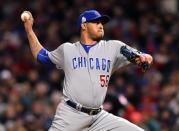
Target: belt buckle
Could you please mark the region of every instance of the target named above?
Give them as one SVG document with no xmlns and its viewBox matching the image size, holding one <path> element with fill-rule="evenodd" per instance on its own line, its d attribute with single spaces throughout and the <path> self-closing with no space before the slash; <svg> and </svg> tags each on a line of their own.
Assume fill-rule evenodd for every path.
<svg viewBox="0 0 179 131">
<path fill-rule="evenodd" d="M 78 103 L 77 102 L 76 109 L 76 110 L 81 111 L 82 107 L 82 105 Z"/>
</svg>

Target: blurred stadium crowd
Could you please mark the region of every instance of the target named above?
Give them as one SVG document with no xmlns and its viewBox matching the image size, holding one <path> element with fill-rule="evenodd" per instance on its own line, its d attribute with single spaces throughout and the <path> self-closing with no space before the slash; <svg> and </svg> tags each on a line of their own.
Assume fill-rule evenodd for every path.
<svg viewBox="0 0 179 131">
<path fill-rule="evenodd" d="M 23 10 L 30 10 L 34 17 L 34 29 L 42 45 L 51 51 L 64 42 L 70 41 L 72 42 L 78 39 L 78 32 L 76 28 L 76 21 L 79 13 L 87 9 L 96 9 L 103 14 L 107 14 L 112 18 L 110 23 L 105 26 L 105 39 L 115 39 L 120 40 L 144 52 L 150 53 L 154 58 L 154 63 L 150 70 L 144 73 L 134 65 L 130 67 L 116 71 L 112 76 L 109 85 L 109 87 L 104 105 L 104 109 L 116 115 L 121 116 L 146 129 L 146 131 L 179 131 L 179 59 L 177 55 L 179 51 L 179 18 L 176 0 L 160 0 L 69 0 L 1 0 L 0 3 L 0 131 L 47 131 L 50 125 L 58 103 L 62 95 L 62 87 L 64 75 L 63 71 L 48 67 L 44 67 L 35 61 L 32 57 L 25 32 L 20 17 Z"/>
</svg>

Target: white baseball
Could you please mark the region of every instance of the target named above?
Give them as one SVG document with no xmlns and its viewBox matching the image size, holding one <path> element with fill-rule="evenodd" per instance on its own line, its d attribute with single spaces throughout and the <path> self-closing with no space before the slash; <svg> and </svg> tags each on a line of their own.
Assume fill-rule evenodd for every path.
<svg viewBox="0 0 179 131">
<path fill-rule="evenodd" d="M 26 12 L 23 12 L 21 15 L 21 20 L 24 21 L 30 18 L 30 14 Z"/>
</svg>

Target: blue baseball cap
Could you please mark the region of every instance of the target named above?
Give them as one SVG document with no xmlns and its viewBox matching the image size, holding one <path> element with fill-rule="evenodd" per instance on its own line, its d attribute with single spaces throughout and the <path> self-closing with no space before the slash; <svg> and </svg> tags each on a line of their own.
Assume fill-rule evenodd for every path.
<svg viewBox="0 0 179 131">
<path fill-rule="evenodd" d="M 85 11 L 81 14 L 80 15 L 77 22 L 78 29 L 80 29 L 82 23 L 96 21 L 100 21 L 103 23 L 101 24 L 106 24 L 108 21 L 109 23 L 110 17 L 106 15 L 101 15 L 98 11 L 94 10 L 88 10 L 86 11 Z"/>
</svg>

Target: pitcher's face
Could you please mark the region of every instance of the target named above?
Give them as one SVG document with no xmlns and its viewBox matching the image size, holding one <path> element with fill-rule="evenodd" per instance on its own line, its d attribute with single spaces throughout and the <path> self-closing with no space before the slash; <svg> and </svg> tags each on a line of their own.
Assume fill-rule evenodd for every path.
<svg viewBox="0 0 179 131">
<path fill-rule="evenodd" d="M 103 24 L 99 21 L 93 21 L 95 22 L 90 22 L 86 23 L 86 30 L 88 34 L 89 37 L 93 40 L 99 41 L 100 40 L 103 38 L 104 34 Z"/>
</svg>

